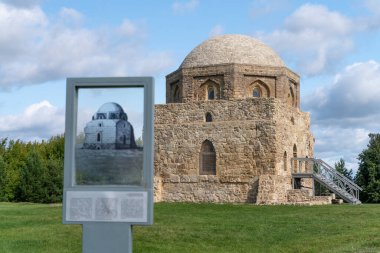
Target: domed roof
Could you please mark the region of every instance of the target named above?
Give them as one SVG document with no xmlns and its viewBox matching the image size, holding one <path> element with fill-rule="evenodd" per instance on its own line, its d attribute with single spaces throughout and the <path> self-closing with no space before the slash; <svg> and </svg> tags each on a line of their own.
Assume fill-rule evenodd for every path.
<svg viewBox="0 0 380 253">
<path fill-rule="evenodd" d="M 113 102 L 109 102 L 104 104 L 98 109 L 97 113 L 106 113 L 110 112 L 121 113 L 119 112 L 124 113 L 124 111 L 122 107 L 118 104 Z"/>
<path fill-rule="evenodd" d="M 127 115 L 124 111 L 122 107 L 118 104 L 113 102 L 109 102 L 102 105 L 98 110 L 93 117 L 93 120 L 101 120 L 105 119 L 116 120 L 128 120 L 128 116 Z"/>
<path fill-rule="evenodd" d="M 280 67 L 284 67 L 285 65 L 281 59 L 273 49 L 261 42 L 249 36 L 232 34 L 226 35 L 216 36 L 205 41 L 192 50 L 185 58 L 180 67 L 181 68 L 199 67 L 204 66 L 220 64 L 229 64 L 233 63 L 240 64 L 256 65 Z"/>
</svg>

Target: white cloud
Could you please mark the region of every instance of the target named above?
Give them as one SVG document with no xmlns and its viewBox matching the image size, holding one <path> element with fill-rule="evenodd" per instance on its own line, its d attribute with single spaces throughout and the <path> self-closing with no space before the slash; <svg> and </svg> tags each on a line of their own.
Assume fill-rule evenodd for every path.
<svg viewBox="0 0 380 253">
<path fill-rule="evenodd" d="M 224 29 L 223 28 L 222 26 L 218 24 L 219 25 L 215 25 L 211 30 L 209 34 L 210 37 L 214 37 L 215 36 L 220 35 L 222 34 Z"/>
<path fill-rule="evenodd" d="M 311 112 L 313 133 L 316 139 L 315 150 L 315 155 L 323 159 L 330 161 L 338 161 L 340 157 L 344 158 L 352 168 L 356 168 L 358 154 L 365 148 L 368 142 L 368 134 L 372 132 L 378 133 L 380 130 L 380 64 L 374 61 L 356 63 L 346 67 L 344 70 L 337 74 L 333 83 L 320 88 L 303 100 L 303 106 L 306 110 Z"/>
<path fill-rule="evenodd" d="M 304 104 L 307 109 L 314 111 L 314 114 L 317 120 L 332 120 L 336 119 L 343 120 L 349 120 L 352 125 L 357 118 L 360 123 L 360 119 L 366 119 L 367 117 L 380 114 L 380 64 L 375 61 L 370 61 L 366 62 L 359 62 L 346 67 L 343 71 L 337 74 L 333 83 L 333 84 L 319 88 L 314 94 L 304 99 Z"/>
<path fill-rule="evenodd" d="M 289 59 L 295 63 L 299 71 L 308 75 L 315 75 L 327 71 L 331 71 L 339 60 L 353 48 L 352 35 L 357 29 L 354 23 L 348 18 L 337 12 L 331 11 L 326 7 L 321 5 L 305 4 L 300 7 L 286 19 L 283 28 L 275 31 L 269 34 L 259 33 L 258 36 L 279 51 Z"/>
<path fill-rule="evenodd" d="M 22 9 L 0 3 L 0 55 L 0 89 L 7 89 L 13 86 L 21 86 L 61 79 L 72 76 L 109 76 L 132 75 L 155 75 L 172 64 L 171 55 L 167 52 L 154 52 L 145 48 L 143 37 L 138 35 L 145 33 L 133 21 L 126 19 L 117 27 L 109 27 L 101 29 L 89 29 L 82 26 L 83 15 L 74 9 L 62 8 L 59 19 L 53 20 L 48 18 L 38 6 L 28 9 Z"/>
<path fill-rule="evenodd" d="M 131 21 L 127 19 L 125 19 L 121 25 L 120 28 L 120 32 L 125 35 L 127 36 L 131 36 L 137 33 L 138 31 L 138 29 L 135 24 Z"/>
<path fill-rule="evenodd" d="M 177 1 L 173 3 L 172 8 L 172 9 L 175 14 L 179 14 L 188 12 L 192 11 L 198 7 L 199 3 L 199 1 L 197 0 L 187 0 L 189 1 L 185 1 L 179 2 Z"/>
<path fill-rule="evenodd" d="M 83 18 L 84 18 L 82 14 L 74 9 L 70 8 L 62 8 L 60 12 L 60 17 L 62 22 L 67 25 L 72 25 L 77 26 L 81 25 Z"/>
<path fill-rule="evenodd" d="M 0 116 L 0 133 L 5 132 L 8 134 L 4 135 L 14 139 L 21 139 L 27 141 L 47 139 L 54 135 L 61 134 L 64 132 L 64 123 L 65 119 L 64 110 L 57 108 L 47 101 L 45 100 L 38 103 L 28 106 L 22 113 L 15 115 Z"/>
<path fill-rule="evenodd" d="M 42 0 L 1 0 L 0 2 L 1 2 L 14 6 L 18 8 L 30 8 L 34 7 L 39 4 Z"/>
<path fill-rule="evenodd" d="M 288 4 L 288 1 L 280 0 L 257 0 L 252 2 L 252 5 L 251 14 L 253 18 L 258 18 L 264 16 L 273 14 L 275 12 L 286 8 Z"/>
<path fill-rule="evenodd" d="M 348 167 L 356 171 L 358 165 L 358 161 L 357 159 L 359 154 L 366 146 L 368 142 L 368 134 L 370 130 L 358 127 L 342 127 L 334 125 L 322 124 L 312 124 L 312 130 L 316 140 L 314 147 L 314 156 L 321 159 L 325 160 L 328 164 L 333 165 L 342 157 L 346 162 Z"/>
<path fill-rule="evenodd" d="M 364 3 L 367 8 L 371 13 L 372 15 L 369 16 L 360 20 L 360 24 L 362 25 L 364 29 L 379 29 L 380 27 L 380 2 L 377 0 L 365 0 Z"/>
</svg>

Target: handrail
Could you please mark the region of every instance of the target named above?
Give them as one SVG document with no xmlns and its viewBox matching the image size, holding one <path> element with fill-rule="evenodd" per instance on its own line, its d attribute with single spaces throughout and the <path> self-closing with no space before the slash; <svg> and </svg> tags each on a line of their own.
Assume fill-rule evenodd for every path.
<svg viewBox="0 0 380 253">
<path fill-rule="evenodd" d="M 340 177 L 341 180 L 346 182 L 347 183 L 351 185 L 359 190 L 362 190 L 362 188 L 346 177 L 335 169 L 333 168 L 328 164 L 322 160 L 320 159 L 316 159 L 317 161 L 327 168 L 333 173 L 339 177 Z"/>
<path fill-rule="evenodd" d="M 331 190 L 339 195 L 347 201 L 355 203 L 360 203 L 359 198 L 359 192 L 363 189 L 342 174 L 337 171 L 332 167 L 321 159 L 307 158 L 300 158 L 296 157 L 291 159 L 292 163 L 291 169 L 293 176 L 307 175 L 311 176 L 325 185 Z M 349 194 L 349 196 L 346 195 Z"/>
</svg>

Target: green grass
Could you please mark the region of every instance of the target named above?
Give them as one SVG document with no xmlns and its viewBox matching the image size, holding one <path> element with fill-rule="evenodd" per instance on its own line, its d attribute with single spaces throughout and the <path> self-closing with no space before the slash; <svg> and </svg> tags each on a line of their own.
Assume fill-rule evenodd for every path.
<svg viewBox="0 0 380 253">
<path fill-rule="evenodd" d="M 144 227 L 136 226 L 133 231 L 134 241 L 134 252 L 175 253 L 218 252 L 317 252 L 380 252 L 380 205 L 365 205 L 355 206 L 351 205 L 327 206 L 267 206 L 241 205 L 199 204 L 182 204 L 157 203 L 155 207 L 155 222 L 153 226 Z M 35 204 L 0 203 L 0 252 L 26 252 L 31 253 L 50 252 L 81 252 L 81 227 L 76 225 L 61 225 L 61 207 Z"/>
</svg>

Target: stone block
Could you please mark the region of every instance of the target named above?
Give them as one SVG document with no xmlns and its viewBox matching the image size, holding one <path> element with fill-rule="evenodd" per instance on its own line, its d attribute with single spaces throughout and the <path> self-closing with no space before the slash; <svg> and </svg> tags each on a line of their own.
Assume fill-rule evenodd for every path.
<svg viewBox="0 0 380 253">
<path fill-rule="evenodd" d="M 177 175 L 170 175 L 170 182 L 173 183 L 179 183 L 180 181 L 180 177 Z"/>
</svg>

